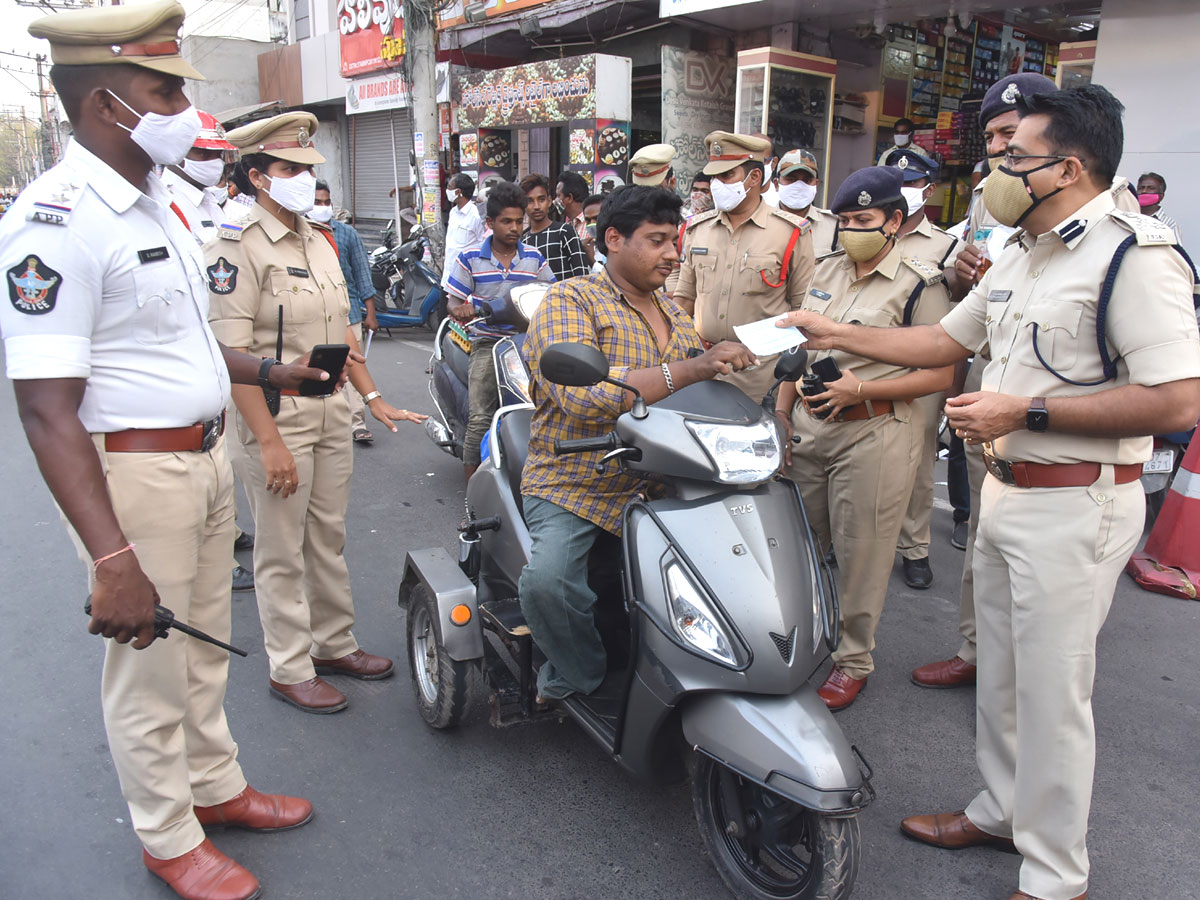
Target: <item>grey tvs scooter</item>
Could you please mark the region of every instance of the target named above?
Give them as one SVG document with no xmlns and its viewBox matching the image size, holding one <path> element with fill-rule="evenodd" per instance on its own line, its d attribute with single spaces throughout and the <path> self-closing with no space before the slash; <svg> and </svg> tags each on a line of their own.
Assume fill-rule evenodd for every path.
<svg viewBox="0 0 1200 900">
<path fill-rule="evenodd" d="M 772 415 L 730 384 L 710 381 L 690 385 L 648 408 L 639 395 L 609 435 L 557 443 L 555 453 L 591 453 L 599 470 L 612 465 L 667 486 L 665 499 L 633 500 L 623 512 L 623 536 L 607 549 L 599 541 L 589 565 L 599 627 L 608 655 L 608 675 L 596 692 L 568 697 L 545 710 L 536 699 L 536 669 L 543 660 L 521 613 L 516 586 L 531 544 L 521 513 L 519 485 L 529 438 L 532 406 L 525 404 L 499 409 L 491 426 L 491 457 L 470 480 L 458 561 L 441 548 L 409 552 L 405 562 L 399 602 L 407 608 L 407 641 L 414 694 L 421 717 L 434 728 L 455 727 L 466 709 L 472 673 L 479 673 L 487 689 L 494 726 L 570 716 L 626 770 L 655 782 L 679 781 L 688 774 L 703 844 L 725 883 L 740 900 L 845 900 L 852 893 L 861 849 L 857 813 L 873 799 L 869 766 L 845 738 L 810 681 L 837 640 L 838 609 L 831 575 L 818 553 L 795 485 L 777 477 L 783 459 L 780 437 Z M 595 347 L 557 343 L 542 354 L 541 372 L 551 382 L 579 387 L 608 380 L 609 362 Z M 775 376 L 795 380 L 804 369 L 804 350 L 783 356 Z"/>
</svg>

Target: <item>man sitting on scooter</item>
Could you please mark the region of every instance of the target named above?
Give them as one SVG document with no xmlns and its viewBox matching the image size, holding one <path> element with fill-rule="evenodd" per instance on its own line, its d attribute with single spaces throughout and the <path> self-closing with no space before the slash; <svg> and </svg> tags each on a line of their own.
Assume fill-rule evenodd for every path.
<svg viewBox="0 0 1200 900">
<path fill-rule="evenodd" d="M 554 282 L 554 276 L 545 258 L 535 249 L 520 242 L 527 198 L 518 186 L 502 181 L 491 189 L 488 196 L 486 224 L 493 232 L 477 247 L 463 250 L 450 270 L 446 282 L 449 315 L 460 321 L 467 322 L 478 316 L 477 303 L 501 297 L 512 283 Z M 496 336 L 473 328 L 469 370 L 469 418 L 464 439 L 464 475 L 468 481 L 481 462 L 480 445 L 499 403 L 492 349 L 497 342 Z"/>
<path fill-rule="evenodd" d="M 538 674 L 538 696 L 546 700 L 595 691 L 606 675 L 606 656 L 592 613 L 597 599 L 587 580 L 589 552 L 602 531 L 619 534 L 623 506 L 645 489 L 645 483 L 614 468 L 601 476 L 594 471 L 600 452 L 555 456 L 554 440 L 602 436 L 614 429 L 616 418 L 631 407 L 633 394 L 605 382 L 589 387 L 566 387 L 548 383 L 539 372 L 540 354 L 552 344 L 568 340 L 598 347 L 611 363 L 610 375 L 637 388 L 650 404 L 687 385 L 742 369 L 757 362 L 746 346 L 726 341 L 689 360 L 687 351 L 702 346 L 690 318 L 661 291 L 678 255 L 675 243 L 681 219 L 679 197 L 655 187 L 629 186 L 619 188 L 606 197 L 597 222 L 596 249 L 608 256 L 604 270 L 552 285 L 534 315 L 524 344 L 534 403 L 529 451 L 522 478 L 523 508 L 531 539 L 530 558 L 518 582 L 521 607 L 536 643 L 548 658 Z"/>
</svg>

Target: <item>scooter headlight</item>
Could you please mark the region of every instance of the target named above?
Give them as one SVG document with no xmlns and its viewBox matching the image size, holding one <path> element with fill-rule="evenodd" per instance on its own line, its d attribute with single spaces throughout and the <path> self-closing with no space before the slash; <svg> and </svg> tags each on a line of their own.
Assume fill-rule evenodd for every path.
<svg viewBox="0 0 1200 900">
<path fill-rule="evenodd" d="M 747 660 L 739 642 L 731 636 L 702 591 L 677 561 L 673 560 L 664 568 L 671 625 L 676 635 L 685 643 L 699 653 L 731 668 L 742 668 Z"/>
<path fill-rule="evenodd" d="M 773 422 L 763 421 L 750 425 L 730 425 L 688 421 L 687 426 L 713 461 L 718 470 L 718 481 L 727 484 L 745 484 L 765 481 L 778 470 L 782 462 L 782 452 L 777 429 Z"/>
<path fill-rule="evenodd" d="M 518 351 L 514 348 L 507 350 L 503 353 L 501 363 L 503 367 L 504 377 L 508 384 L 521 395 L 525 402 L 532 403 L 529 387 L 529 375 Z"/>
</svg>

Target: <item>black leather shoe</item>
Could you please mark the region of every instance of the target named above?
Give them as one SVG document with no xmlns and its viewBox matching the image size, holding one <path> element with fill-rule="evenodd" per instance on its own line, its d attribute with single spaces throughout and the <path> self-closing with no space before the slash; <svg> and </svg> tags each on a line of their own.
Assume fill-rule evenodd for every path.
<svg viewBox="0 0 1200 900">
<path fill-rule="evenodd" d="M 253 573 L 239 565 L 234 566 L 232 576 L 232 591 L 249 591 L 253 590 L 255 586 Z"/>
<path fill-rule="evenodd" d="M 254 535 L 251 533 L 241 532 L 235 540 L 234 545 L 235 552 L 252 550 L 254 546 Z"/>
<path fill-rule="evenodd" d="M 950 541 L 951 545 L 960 550 L 965 550 L 968 542 L 969 526 L 969 521 L 962 521 L 960 522 L 955 522 Z"/>
<path fill-rule="evenodd" d="M 916 589 L 928 589 L 933 581 L 933 574 L 927 557 L 919 559 L 903 559 L 903 574 L 905 583 L 910 587 Z"/>
</svg>

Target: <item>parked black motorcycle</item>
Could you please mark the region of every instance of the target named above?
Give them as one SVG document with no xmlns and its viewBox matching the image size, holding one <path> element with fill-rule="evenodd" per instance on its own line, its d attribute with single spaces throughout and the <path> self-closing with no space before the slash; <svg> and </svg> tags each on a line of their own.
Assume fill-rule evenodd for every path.
<svg viewBox="0 0 1200 900">
<path fill-rule="evenodd" d="M 424 326 L 435 333 L 447 313 L 439 277 L 423 260 L 427 244 L 423 225 L 417 225 L 410 234 L 409 240 L 397 247 L 393 222 L 389 221 L 382 234 L 383 244 L 370 254 L 371 275 L 373 286 L 380 292 L 376 304 L 376 314 L 381 328 L 388 331 L 392 328 Z"/>
</svg>

